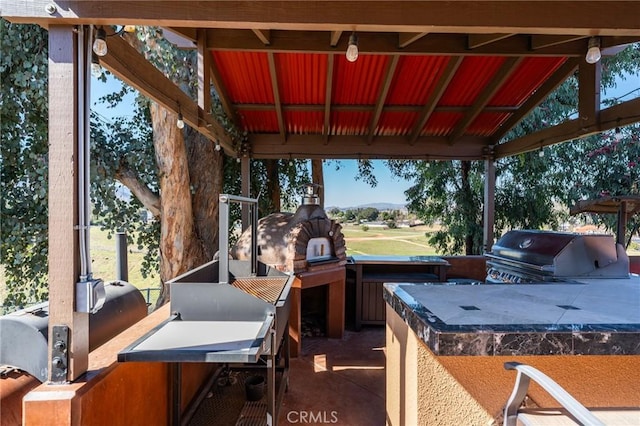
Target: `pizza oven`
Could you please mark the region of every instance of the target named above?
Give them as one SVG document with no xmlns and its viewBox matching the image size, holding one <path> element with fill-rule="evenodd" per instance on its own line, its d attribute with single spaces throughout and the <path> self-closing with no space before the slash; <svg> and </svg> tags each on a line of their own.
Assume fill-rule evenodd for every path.
<svg viewBox="0 0 640 426">
<path fill-rule="evenodd" d="M 337 266 L 346 265 L 346 247 L 340 224 L 328 218 L 325 212 L 319 204 L 319 198 L 316 192 L 318 185 L 306 184 L 305 193 L 301 204 L 295 213 L 280 212 L 271 214 L 260 219 L 257 228 L 257 243 L 260 262 L 274 267 L 281 271 L 296 274 L 314 270 Z M 231 251 L 231 255 L 234 259 L 241 260 L 249 259 L 251 255 L 251 229 L 247 229 L 241 236 Z"/>
</svg>

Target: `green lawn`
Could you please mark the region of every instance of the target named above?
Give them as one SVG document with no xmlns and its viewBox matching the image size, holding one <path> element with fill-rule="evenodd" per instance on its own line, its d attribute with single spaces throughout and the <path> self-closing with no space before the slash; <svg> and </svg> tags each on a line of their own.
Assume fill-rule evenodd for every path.
<svg viewBox="0 0 640 426">
<path fill-rule="evenodd" d="M 425 227 L 386 229 L 370 227 L 366 232 L 362 226 L 352 225 L 344 225 L 342 229 L 346 242 L 348 255 L 360 254 L 375 255 L 425 255 L 436 254 L 435 249 L 429 245 L 425 234 L 429 229 Z"/>
</svg>

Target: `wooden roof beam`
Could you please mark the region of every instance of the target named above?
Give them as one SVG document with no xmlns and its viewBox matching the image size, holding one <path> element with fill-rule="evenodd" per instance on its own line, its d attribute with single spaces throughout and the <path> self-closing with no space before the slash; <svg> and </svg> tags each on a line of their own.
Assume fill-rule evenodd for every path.
<svg viewBox="0 0 640 426">
<path fill-rule="evenodd" d="M 231 101 L 217 66 L 216 67 L 215 61 L 211 60 L 210 62 L 210 73 L 211 81 L 217 94 L 223 109 L 226 115 L 236 127 L 239 127 L 238 120 L 234 105 Z"/>
<path fill-rule="evenodd" d="M 468 36 L 464 34 L 430 34 L 417 40 L 403 48 L 398 47 L 397 33 L 372 33 L 358 32 L 359 48 L 361 53 L 410 55 L 423 54 L 466 56 L 584 56 L 586 50 L 584 40 L 578 40 L 535 50 L 530 50 L 530 36 L 522 34 L 508 37 L 478 47 L 472 50 L 468 48 Z M 348 45 L 348 37 L 341 37 L 335 46 L 327 45 L 327 33 L 304 31 L 280 31 L 272 30 L 270 34 L 270 44 L 266 47 L 250 30 L 220 29 L 209 29 L 207 44 L 211 50 L 219 50 L 277 52 L 302 52 L 328 54 L 346 50 Z M 601 37 L 601 50 L 615 46 L 640 41 L 640 36 L 628 37 Z"/>
<path fill-rule="evenodd" d="M 179 109 L 186 123 L 212 141 L 218 141 L 227 153 L 234 153 L 232 142 L 224 127 L 206 111 L 199 107 L 196 102 L 183 91 L 125 41 L 120 37 L 108 37 L 107 41 L 109 52 L 106 56 L 100 57 L 100 63 L 113 74 L 151 99 L 177 114 Z"/>
<path fill-rule="evenodd" d="M 275 60 L 274 53 L 270 52 L 268 54 L 268 62 L 272 85 L 275 106 L 279 129 L 279 132 L 282 144 L 286 143 L 286 131 L 283 114 L 280 98 L 278 81 L 277 74 L 277 70 L 275 64 Z"/>
<path fill-rule="evenodd" d="M 268 158 L 287 159 L 291 158 L 326 159 L 354 159 L 363 158 L 372 159 L 376 158 L 387 159 L 393 158 L 404 159 L 463 159 L 478 160 L 484 158 L 487 138 L 466 137 L 454 146 L 450 146 L 446 138 L 442 137 L 422 137 L 418 139 L 413 149 L 407 150 L 406 139 L 402 136 L 379 136 L 377 140 L 381 143 L 368 144 L 366 135 L 361 136 L 349 135 L 332 135 L 330 149 L 322 143 L 324 136 L 319 134 L 315 135 L 289 135 L 286 144 L 281 144 L 279 134 L 250 134 L 248 137 L 251 144 L 253 158 Z"/>
<path fill-rule="evenodd" d="M 508 58 L 478 96 L 472 107 L 457 124 L 451 135 L 450 140 L 451 144 L 455 143 L 465 132 L 472 123 L 509 77 L 517 68 L 523 60 L 522 58 Z"/>
<path fill-rule="evenodd" d="M 380 118 L 389 89 L 393 80 L 399 59 L 399 55 L 393 55 L 387 65 L 384 82 L 380 91 L 373 116 L 370 123 L 367 143 L 371 144 L 375 135 L 375 131 Z"/>
<path fill-rule="evenodd" d="M 435 109 L 440 99 L 450 83 L 463 60 L 462 56 L 450 58 L 442 75 L 431 93 L 416 122 L 408 142 L 412 145 L 416 142 L 422 130 L 426 124 L 429 118 Z"/>
<path fill-rule="evenodd" d="M 330 119 L 332 98 L 333 80 L 334 58 L 333 54 L 328 54 L 327 64 L 326 87 L 325 94 L 324 117 L 324 124 L 323 128 L 324 142 L 325 146 L 329 142 L 330 128 Z"/>
<path fill-rule="evenodd" d="M 303 29 L 311 31 L 350 31 L 357 27 L 358 32 L 381 31 L 424 32 L 558 34 L 578 34 L 588 36 L 597 28 L 599 35 L 640 35 L 640 22 L 637 18 L 637 1 L 555 1 L 550 11 L 549 2 L 535 1 L 492 1 L 488 0 L 444 1 L 405 1 L 383 2 L 374 0 L 366 1 L 303 1 L 295 2 L 283 0 L 241 1 L 214 0 L 208 1 L 174 1 L 152 2 L 145 0 L 107 0 L 95 1 L 77 0 L 57 1 L 60 5 L 52 15 L 44 7 L 52 0 L 0 0 L 2 15 L 10 21 L 18 23 L 37 23 L 47 26 L 55 21 L 59 24 L 116 24 L 159 25 L 177 27 L 287 29 Z"/>
<path fill-rule="evenodd" d="M 500 158 L 535 150 L 548 146 L 606 131 L 613 129 L 618 126 L 624 126 L 637 122 L 640 108 L 640 97 L 626 102 L 621 103 L 600 111 L 599 121 L 586 126 L 580 117 L 572 120 L 566 121 L 555 126 L 547 128 L 495 146 L 494 150 L 496 158 Z"/>
<path fill-rule="evenodd" d="M 468 49 L 474 49 L 496 42 L 512 36 L 517 34 L 509 33 L 505 34 L 468 34 Z"/>
<path fill-rule="evenodd" d="M 514 127 L 529 114 L 561 84 L 573 73 L 581 60 L 580 58 L 570 58 L 562 65 L 519 107 L 518 111 L 510 116 L 500 127 L 498 131 L 494 133 L 493 140 L 495 145 Z"/>
<path fill-rule="evenodd" d="M 402 49 L 406 47 L 416 41 L 428 34 L 427 32 L 420 32 L 416 33 L 398 33 L 398 48 Z"/>
</svg>

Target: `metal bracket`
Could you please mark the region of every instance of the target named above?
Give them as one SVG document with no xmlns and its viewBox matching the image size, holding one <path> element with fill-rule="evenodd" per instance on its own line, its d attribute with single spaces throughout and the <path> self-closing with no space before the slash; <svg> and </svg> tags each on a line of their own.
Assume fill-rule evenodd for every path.
<svg viewBox="0 0 640 426">
<path fill-rule="evenodd" d="M 64 325 L 57 325 L 52 327 L 53 334 L 51 354 L 51 363 L 50 367 L 51 375 L 51 382 L 60 384 L 67 382 L 67 378 L 69 359 L 68 360 L 69 352 L 69 327 Z"/>
</svg>

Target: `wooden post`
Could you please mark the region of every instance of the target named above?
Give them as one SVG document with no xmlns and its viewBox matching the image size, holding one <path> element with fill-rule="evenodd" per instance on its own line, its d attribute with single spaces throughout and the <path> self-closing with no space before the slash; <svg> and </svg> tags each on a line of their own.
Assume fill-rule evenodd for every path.
<svg viewBox="0 0 640 426">
<path fill-rule="evenodd" d="M 250 197 L 250 188 L 251 184 L 250 171 L 250 158 L 247 156 L 241 156 L 241 195 L 244 197 Z M 249 227 L 250 215 L 250 206 L 244 202 L 241 207 L 242 229 L 244 230 Z"/>
<path fill-rule="evenodd" d="M 493 158 L 486 158 L 485 163 L 484 201 L 484 206 L 483 219 L 484 223 L 483 244 L 485 252 L 491 252 L 494 239 L 495 203 L 495 166 Z"/>
<path fill-rule="evenodd" d="M 53 326 L 67 326 L 69 330 L 67 380 L 72 381 L 87 371 L 89 346 L 88 325 L 88 313 L 75 313 L 75 287 L 80 275 L 78 229 L 78 167 L 83 165 L 78 165 L 78 107 L 76 95 L 79 89 L 78 74 L 85 65 L 77 64 L 77 49 L 83 48 L 72 26 L 59 26 L 51 25 L 49 29 L 49 197 L 48 205 L 49 211 L 49 377 L 51 381 L 52 347 L 55 343 L 53 330 Z"/>
<path fill-rule="evenodd" d="M 579 103 L 578 108 L 581 127 L 586 128 L 599 122 L 601 89 L 601 60 L 594 64 L 588 64 L 584 59 L 579 65 L 578 77 L 579 89 Z"/>
</svg>

